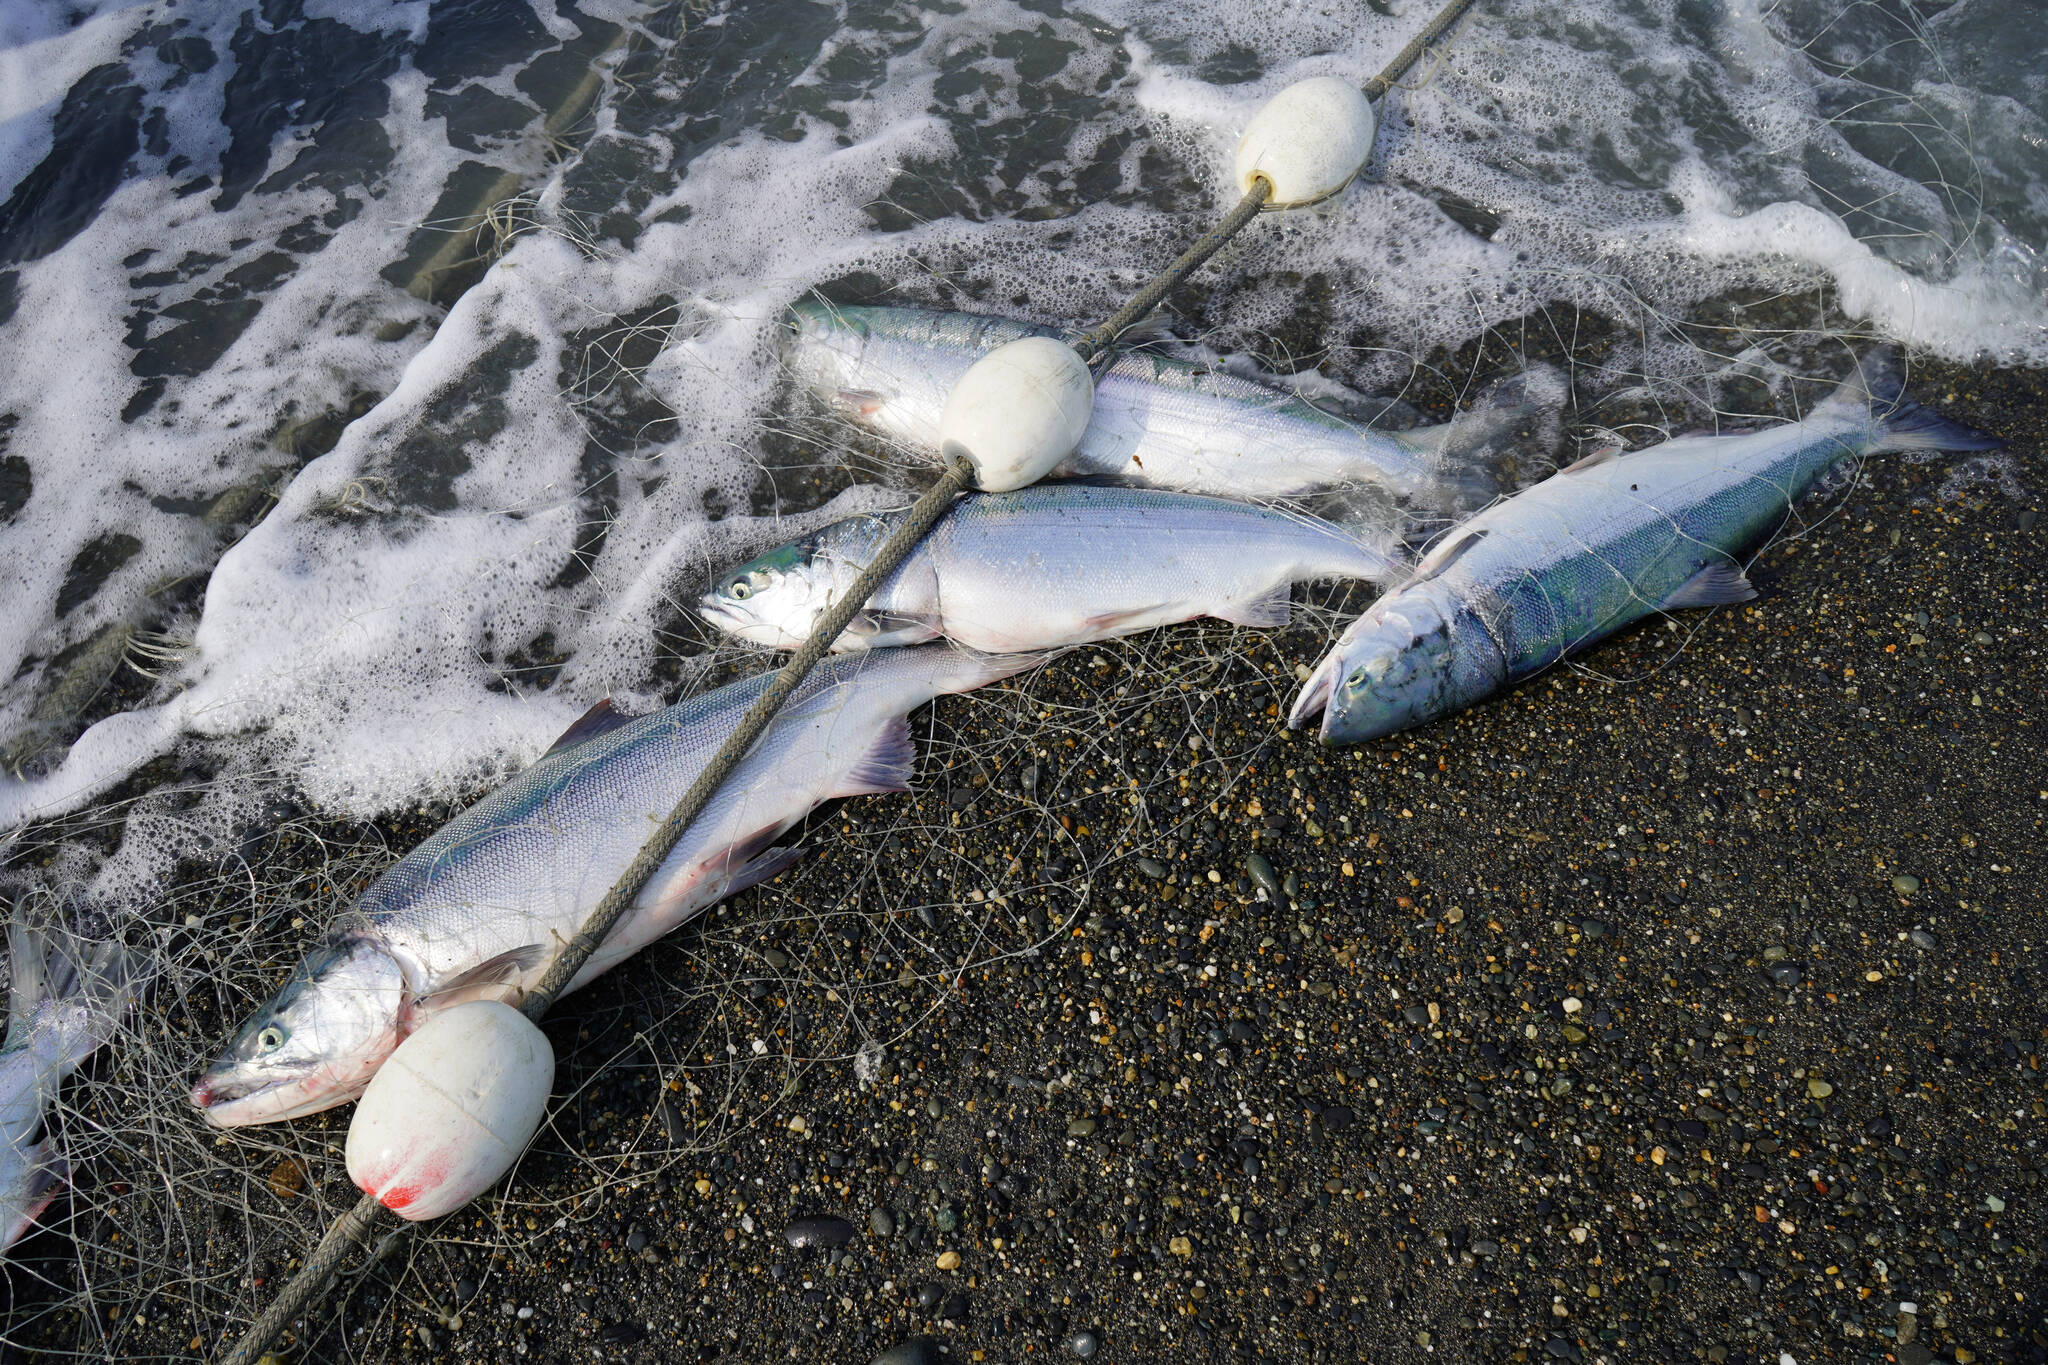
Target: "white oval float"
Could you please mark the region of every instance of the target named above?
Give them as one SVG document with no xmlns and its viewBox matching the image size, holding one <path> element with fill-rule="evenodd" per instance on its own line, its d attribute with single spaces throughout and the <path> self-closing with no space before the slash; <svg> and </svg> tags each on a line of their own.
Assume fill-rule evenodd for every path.
<svg viewBox="0 0 2048 1365">
<path fill-rule="evenodd" d="M 545 1034 L 518 1010 L 497 1001 L 471 1001 L 436 1014 L 402 1042 L 373 1077 L 359 1102 L 346 1139 L 345 1166 L 356 1185 L 411 1222 L 432 1219 L 457 1209 L 497 1182 L 511 1167 L 536 1132 L 553 1082 L 554 1056 Z"/>
<path fill-rule="evenodd" d="M 1288 86 L 1266 103 L 1247 124 L 1236 152 L 1235 173 L 1242 190 L 1249 192 L 1255 178 L 1263 177 L 1273 186 L 1266 209 L 1282 209 L 1308 205 L 1341 191 L 1354 179 L 1371 155 L 1376 127 L 1373 109 L 1363 93 L 1350 83 L 1333 77 L 1314 77 Z"/>
<path fill-rule="evenodd" d="M 1092 415 L 1093 376 L 1073 348 L 1049 337 L 1027 337 L 1003 345 L 976 362 L 955 384 L 943 409 L 940 425 L 941 450 L 949 458 L 962 453 L 973 463 L 977 488 L 987 492 L 1012 491 L 1037 481 L 1072 453 Z"/>
</svg>

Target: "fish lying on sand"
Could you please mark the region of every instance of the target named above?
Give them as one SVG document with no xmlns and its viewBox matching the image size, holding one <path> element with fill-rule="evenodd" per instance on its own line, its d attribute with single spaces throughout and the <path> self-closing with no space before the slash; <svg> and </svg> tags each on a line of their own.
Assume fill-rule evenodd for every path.
<svg viewBox="0 0 2048 1365">
<path fill-rule="evenodd" d="M 1296 729 L 1321 712 L 1325 743 L 1351 743 L 1382 736 L 1452 713 L 1649 613 L 1746 601 L 1755 595 L 1736 553 L 1779 525 L 1796 499 L 1839 460 L 1864 453 L 1913 449 L 1985 450 L 2004 442 L 1909 403 L 1891 357 L 1876 351 L 1865 357 L 1859 372 L 1802 420 L 1744 436 L 1679 438 L 1633 454 L 1592 456 L 1459 525 L 1418 564 L 1413 580 L 1383 596 L 1348 629 L 1312 674 L 1288 717 Z"/>
<path fill-rule="evenodd" d="M 1140 350 L 1118 354 L 1097 383 L 1092 418 L 1073 454 L 1052 471 L 1052 477 L 1093 477 L 1126 485 L 1244 498 L 1297 496 L 1337 488 L 1375 486 L 1439 511 L 1472 504 L 1492 494 L 1491 480 L 1447 457 L 1446 440 L 1457 425 L 1459 443 L 1481 441 L 1522 414 L 1507 406 L 1469 414 L 1457 423 L 1390 433 L 1349 421 L 1289 392 L 1171 356 Z M 833 305 L 811 298 L 793 305 L 787 358 L 794 375 L 831 409 L 921 455 L 936 456 L 940 416 L 955 382 L 981 355 L 1022 336 L 1061 335 L 1058 330 L 997 317 L 907 308 Z"/>
<path fill-rule="evenodd" d="M 472 998 L 518 1001 L 535 984 L 773 677 L 764 673 L 638 718 L 617 717 L 601 702 L 541 760 L 448 823 L 391 868 L 339 917 L 271 999 L 254 1013 L 194 1087 L 191 1099 L 217 1127 L 267 1122 L 323 1110 L 356 1097 L 400 1040 L 433 1012 Z M 1034 666 L 1038 656 L 984 657 L 937 645 L 821 664 L 691 826 L 611 934 L 570 983 L 573 991 L 722 898 L 777 874 L 798 855 L 772 842 L 811 810 L 833 798 L 908 788 L 914 758 L 906 714 L 939 695 L 966 691 Z"/>
<path fill-rule="evenodd" d="M 16 920 L 8 928 L 10 971 L 8 1027 L 0 1052 L 0 1250 L 20 1238 L 50 1201 L 66 1171 L 49 1138 L 35 1140 L 64 1080 L 111 1037 L 132 998 L 132 963 L 123 946 L 111 940 L 89 948 L 56 929 L 37 931 Z"/>
<path fill-rule="evenodd" d="M 1010 493 L 968 496 L 955 503 L 833 646 L 843 652 L 947 638 L 991 653 L 1036 650 L 1096 641 L 1205 615 L 1256 627 L 1286 624 L 1291 583 L 1318 578 L 1393 579 L 1401 568 L 1327 520 L 1245 504 L 1176 493 L 1079 485 L 1042 485 Z M 726 576 L 699 603 L 711 623 L 747 641 L 777 648 L 796 648 L 872 558 L 903 514 L 854 516 L 764 554 Z"/>
</svg>

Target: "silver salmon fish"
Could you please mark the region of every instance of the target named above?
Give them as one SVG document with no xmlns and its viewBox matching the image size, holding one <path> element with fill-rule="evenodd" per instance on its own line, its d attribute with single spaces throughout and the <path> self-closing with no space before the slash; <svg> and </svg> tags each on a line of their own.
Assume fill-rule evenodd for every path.
<svg viewBox="0 0 2048 1365">
<path fill-rule="evenodd" d="M 1078 485 L 1040 485 L 1015 492 L 965 497 L 954 504 L 833 645 L 840 652 L 945 639 L 993 653 L 1040 650 L 1106 639 L 1203 616 L 1254 626 L 1279 626 L 1288 621 L 1290 584 L 1319 577 L 1388 581 L 1402 571 L 1397 562 L 1322 519 L 1223 500 L 1166 492 Z M 852 517 L 762 555 L 723 578 L 699 603 L 704 618 L 739 638 L 774 648 L 796 648 L 871 560 L 903 514 Z"/>
<path fill-rule="evenodd" d="M 1447 476 L 1444 448 L 1450 425 L 1389 433 L 1349 421 L 1288 392 L 1174 357 L 1139 350 L 1120 353 L 1099 378 L 1092 417 L 1075 452 L 1052 472 L 1052 477 L 1092 477 L 1125 485 L 1243 498 L 1286 497 L 1368 485 L 1437 509 L 1470 504 L 1475 479 L 1469 475 Z M 979 358 L 997 347 L 1025 336 L 1061 336 L 1058 330 L 997 317 L 896 307 L 842 306 L 807 298 L 792 307 L 786 360 L 792 372 L 826 407 L 916 453 L 936 458 L 940 416 L 954 384 Z"/>
<path fill-rule="evenodd" d="M 2004 442 L 1908 402 L 1890 356 L 1872 352 L 1855 375 L 1803 420 L 1742 436 L 1679 438 L 1630 455 L 1590 457 L 1459 525 L 1417 565 L 1414 579 L 1381 597 L 1348 629 L 1311 675 L 1289 716 L 1297 729 L 1321 713 L 1324 742 L 1353 744 L 1449 715 L 1650 613 L 1747 601 L 1755 593 L 1736 554 L 1781 524 L 1794 501 L 1840 460 L 1870 452 L 1916 449 L 1986 450 Z"/>
<path fill-rule="evenodd" d="M 132 999 L 133 962 L 119 943 L 109 941 L 89 948 L 56 929 L 37 931 L 17 919 L 8 926 L 10 973 L 8 1027 L 0 1052 L 0 1250 L 21 1237 L 51 1200 L 66 1171 L 51 1138 L 36 1138 L 64 1080 L 112 1036 Z"/>
<path fill-rule="evenodd" d="M 541 760 L 459 815 L 394 865 L 336 920 L 271 999 L 253 1014 L 193 1088 L 192 1100 L 217 1127 L 266 1122 L 316 1112 L 355 1098 L 402 1038 L 437 1011 L 471 998 L 518 1002 L 535 984 L 768 685 L 772 674 L 734 683 L 633 720 L 614 716 L 602 702 Z M 943 645 L 826 662 L 815 671 L 695 821 L 569 988 L 575 990 L 717 901 L 778 873 L 797 856 L 774 841 L 815 807 L 834 798 L 908 788 L 914 756 L 906 714 L 939 695 L 966 691 L 1033 666 L 1036 656 L 980 657 Z"/>
</svg>

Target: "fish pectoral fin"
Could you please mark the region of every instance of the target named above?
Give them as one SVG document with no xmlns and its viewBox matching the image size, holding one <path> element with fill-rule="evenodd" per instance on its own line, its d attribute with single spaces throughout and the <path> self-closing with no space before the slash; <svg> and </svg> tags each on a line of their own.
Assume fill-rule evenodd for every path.
<svg viewBox="0 0 2048 1365">
<path fill-rule="evenodd" d="M 835 403 L 843 410 L 862 417 L 871 417 L 885 405 L 888 396 L 872 390 L 841 388 L 835 392 Z"/>
<path fill-rule="evenodd" d="M 1560 470 L 1560 474 L 1569 474 L 1594 468 L 1607 463 L 1626 453 L 1627 448 L 1625 444 L 1618 442 L 1610 442 L 1599 446 Z"/>
<path fill-rule="evenodd" d="M 919 643 L 939 638 L 942 633 L 935 618 L 910 613 L 873 610 L 864 610 L 854 617 L 844 633 L 870 648 L 894 647 Z"/>
<path fill-rule="evenodd" d="M 1417 573 L 1410 583 L 1424 581 L 1438 576 L 1491 533 L 1485 527 L 1459 535 L 1455 534 L 1431 551 L 1417 566 Z"/>
<path fill-rule="evenodd" d="M 591 706 L 582 716 L 560 735 L 542 757 L 544 759 L 610 732 L 631 722 L 635 718 L 615 712 L 610 698 L 606 697 Z"/>
<path fill-rule="evenodd" d="M 471 999 L 498 999 L 521 976 L 539 966 L 547 959 L 547 945 L 536 943 L 522 946 L 497 955 L 451 977 L 430 993 L 415 1000 L 412 1007 L 415 1012 L 431 1012 Z"/>
<path fill-rule="evenodd" d="M 769 848 L 733 869 L 723 891 L 722 896 L 731 896 L 774 877 L 792 865 L 802 857 L 803 851 L 799 846 Z"/>
<path fill-rule="evenodd" d="M 875 742 L 834 787 L 832 797 L 847 797 L 909 790 L 914 770 L 915 752 L 907 719 L 898 715 L 886 722 Z"/>
<path fill-rule="evenodd" d="M 1150 603 L 1132 609 L 1105 612 L 1083 618 L 1082 624 L 1090 631 L 1115 634 L 1177 620 L 1191 619 L 1192 613 L 1174 603 Z"/>
<path fill-rule="evenodd" d="M 1740 565 L 1725 561 L 1709 564 L 1657 605 L 1662 609 L 1671 610 L 1727 605 L 1751 600 L 1759 595 Z"/>
<path fill-rule="evenodd" d="M 1276 628 L 1286 625 L 1291 618 L 1290 586 L 1284 585 L 1261 595 L 1228 604 L 1209 613 L 1219 619 L 1243 626 L 1258 628 Z"/>
</svg>

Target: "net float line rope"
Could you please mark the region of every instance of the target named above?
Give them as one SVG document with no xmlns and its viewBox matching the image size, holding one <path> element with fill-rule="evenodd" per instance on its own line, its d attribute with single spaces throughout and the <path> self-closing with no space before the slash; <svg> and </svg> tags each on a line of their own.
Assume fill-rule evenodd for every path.
<svg viewBox="0 0 2048 1365">
<path fill-rule="evenodd" d="M 952 458 L 936 483 L 919 498 L 865 570 L 827 612 L 809 638 L 787 662 L 666 819 L 520 1005 L 527 1017 L 539 1020 L 600 945 L 700 811 L 882 582 L 895 570 L 970 483 L 972 467 L 967 458 Z M 293 1277 L 222 1360 L 223 1365 L 255 1365 L 286 1328 L 318 1300 L 353 1249 L 384 1223 L 395 1222 L 398 1232 L 411 1225 L 390 1216 L 376 1197 L 367 1193 L 331 1226 Z M 1101 359 L 1121 334 L 1144 319 L 1174 289 L 1256 217 L 1272 193 L 1269 182 L 1259 177 L 1222 220 L 1146 284 L 1121 310 L 1071 343 L 1084 363 Z M 1473 0 L 1451 0 L 1364 89 L 1370 98 L 1383 95 L 1432 42 L 1457 21 Z"/>
</svg>

